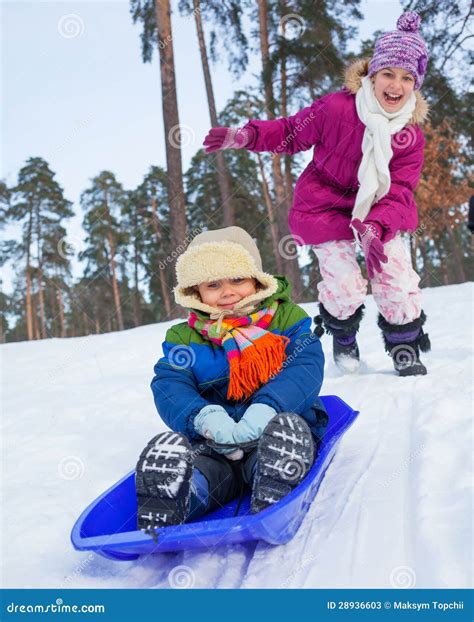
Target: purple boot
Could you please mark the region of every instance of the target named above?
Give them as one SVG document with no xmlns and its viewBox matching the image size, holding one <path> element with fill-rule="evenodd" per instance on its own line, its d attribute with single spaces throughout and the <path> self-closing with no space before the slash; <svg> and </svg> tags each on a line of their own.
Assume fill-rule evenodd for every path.
<svg viewBox="0 0 474 622">
<path fill-rule="evenodd" d="M 323 335 L 325 329 L 328 334 L 333 335 L 333 358 L 338 368 L 344 373 L 352 373 L 356 372 L 359 366 L 360 359 L 359 350 L 356 338 L 360 323 L 363 316 L 364 305 L 362 305 L 355 311 L 353 315 L 343 321 L 331 316 L 320 302 L 320 315 L 314 318 L 316 325 L 315 333 L 319 336 Z"/>
<path fill-rule="evenodd" d="M 400 376 L 404 376 L 427 375 L 427 369 L 420 360 L 419 356 L 420 350 L 427 353 L 431 348 L 431 346 L 428 334 L 425 334 L 422 328 L 426 320 L 426 314 L 422 311 L 420 317 L 409 323 L 401 325 L 390 324 L 381 314 L 378 318 L 378 326 L 381 328 L 384 341 L 385 349 L 392 358 L 395 369 Z"/>
</svg>

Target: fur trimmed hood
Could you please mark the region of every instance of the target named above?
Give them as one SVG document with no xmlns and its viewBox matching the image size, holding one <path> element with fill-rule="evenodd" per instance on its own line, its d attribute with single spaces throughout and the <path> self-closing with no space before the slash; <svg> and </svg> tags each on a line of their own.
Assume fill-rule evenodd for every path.
<svg viewBox="0 0 474 622">
<path fill-rule="evenodd" d="M 212 320 L 218 316 L 230 316 L 247 315 L 263 300 L 274 294 L 278 288 L 278 282 L 273 276 L 263 271 L 261 257 L 256 244 L 249 234 L 239 227 L 232 226 L 223 229 L 203 232 L 195 237 L 187 249 L 178 259 L 176 265 L 177 285 L 174 290 L 175 299 L 177 303 L 187 309 L 197 310 L 209 314 Z M 257 291 L 236 304 L 233 309 L 222 309 L 203 303 L 196 289 L 198 284 L 232 278 L 255 278 L 258 283 Z"/>
<path fill-rule="evenodd" d="M 346 69 L 345 74 L 344 86 L 350 92 L 355 95 L 360 88 L 362 78 L 368 75 L 368 68 L 370 59 L 366 58 L 355 61 Z M 419 91 L 415 91 L 416 102 L 415 109 L 410 120 L 410 124 L 414 124 L 419 125 L 426 121 L 429 113 L 429 105 Z"/>
</svg>

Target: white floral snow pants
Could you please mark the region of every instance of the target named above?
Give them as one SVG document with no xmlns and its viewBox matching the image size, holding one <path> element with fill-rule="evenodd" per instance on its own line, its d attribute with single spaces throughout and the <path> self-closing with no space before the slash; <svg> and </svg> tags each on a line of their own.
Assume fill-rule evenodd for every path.
<svg viewBox="0 0 474 622">
<path fill-rule="evenodd" d="M 341 320 L 349 318 L 364 302 L 367 292 L 367 281 L 363 277 L 356 259 L 356 249 L 353 241 L 346 240 L 323 243 L 312 247 L 318 259 L 322 280 L 317 286 L 319 293 L 319 301 L 330 314 Z M 383 246 L 389 263 L 382 264 L 383 271 L 376 274 L 371 281 L 373 297 L 382 316 L 391 324 L 404 324 L 419 318 L 421 311 L 421 291 L 418 285 L 420 278 L 412 268 L 411 260 L 400 234 Z"/>
</svg>

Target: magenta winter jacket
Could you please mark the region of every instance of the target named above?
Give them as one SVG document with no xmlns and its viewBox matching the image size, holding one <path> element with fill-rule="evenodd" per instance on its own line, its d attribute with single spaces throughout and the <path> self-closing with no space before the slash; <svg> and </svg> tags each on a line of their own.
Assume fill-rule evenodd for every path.
<svg viewBox="0 0 474 622">
<path fill-rule="evenodd" d="M 249 147 L 249 151 L 268 151 L 292 154 L 313 148 L 313 158 L 295 184 L 293 205 L 289 215 L 289 226 L 298 243 L 317 244 L 335 240 L 353 239 L 353 233 L 349 226 L 358 186 L 357 172 L 362 156 L 361 146 L 365 127 L 358 117 L 355 102 L 355 94 L 361 85 L 361 78 L 367 74 L 367 61 L 362 60 L 355 63 L 347 70 L 344 90 L 326 95 L 291 117 L 268 121 L 251 120 L 247 125 L 256 130 L 256 138 Z M 424 136 L 418 125 L 426 118 L 428 106 L 420 93 L 416 92 L 417 102 L 410 124 L 392 138 L 393 156 L 389 166 L 391 174 L 391 185 L 389 193 L 373 205 L 366 221 L 377 222 L 383 229 L 382 241 L 387 242 L 400 231 L 415 231 L 418 223 L 417 210 L 413 192 L 418 182 L 423 164 Z"/>
</svg>

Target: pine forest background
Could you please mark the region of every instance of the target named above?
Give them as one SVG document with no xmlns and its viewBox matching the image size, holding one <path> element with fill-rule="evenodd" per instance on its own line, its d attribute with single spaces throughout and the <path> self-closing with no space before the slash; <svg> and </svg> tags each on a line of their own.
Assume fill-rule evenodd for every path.
<svg viewBox="0 0 474 622">
<path fill-rule="evenodd" d="M 59 183 L 50 162 L 33 153 L 19 170 L 14 185 L 0 180 L 0 208 L 3 230 L 16 223 L 17 237 L 2 240 L 1 263 L 14 271 L 13 291 L 0 293 L 1 342 L 98 334 L 184 316 L 173 300 L 174 260 L 196 234 L 203 230 L 236 224 L 248 230 L 258 241 L 267 271 L 289 276 L 297 301 L 315 300 L 320 277 L 314 255 L 297 250 L 286 223 L 294 185 L 305 164 L 303 155 L 252 154 L 244 150 L 219 151 L 209 155 L 199 147 L 186 171 L 182 165 L 182 144 L 191 128 L 180 126 L 177 86 L 180 78 L 174 66 L 173 19 L 177 14 L 193 20 L 200 51 L 200 66 L 195 70 L 203 72 L 210 126 L 241 126 L 249 119 L 286 117 L 325 94 L 342 86 L 344 69 L 354 58 L 370 56 L 376 33 L 368 40 L 358 41 L 357 26 L 363 18 L 360 1 L 318 0 L 175 0 L 130 0 L 130 17 L 141 41 L 142 63 L 153 63 L 160 73 L 162 101 L 156 102 L 163 115 L 166 169 L 151 162 L 139 186 L 126 189 L 113 170 L 99 170 L 81 194 L 79 206 L 72 203 Z M 472 57 L 472 7 L 470 2 L 429 1 L 400 3 L 405 10 L 417 10 L 422 18 L 422 31 L 431 55 L 423 91 L 431 106 L 430 122 L 424 127 L 426 135 L 425 167 L 416 194 L 419 211 L 419 229 L 408 237 L 414 264 L 421 276 L 421 286 L 430 287 L 472 280 L 471 235 L 467 226 L 468 201 L 472 193 L 472 130 L 469 80 L 457 80 L 453 77 L 468 73 Z M 223 109 L 216 109 L 213 87 L 213 68 L 217 62 L 226 62 L 231 76 L 244 76 L 252 53 L 260 59 L 259 85 L 236 90 Z M 84 239 L 80 249 L 68 235 L 68 220 L 81 211 Z M 72 258 L 78 259 L 82 273 L 73 277 Z M 349 51 L 349 44 L 355 42 L 358 51 Z"/>
</svg>

